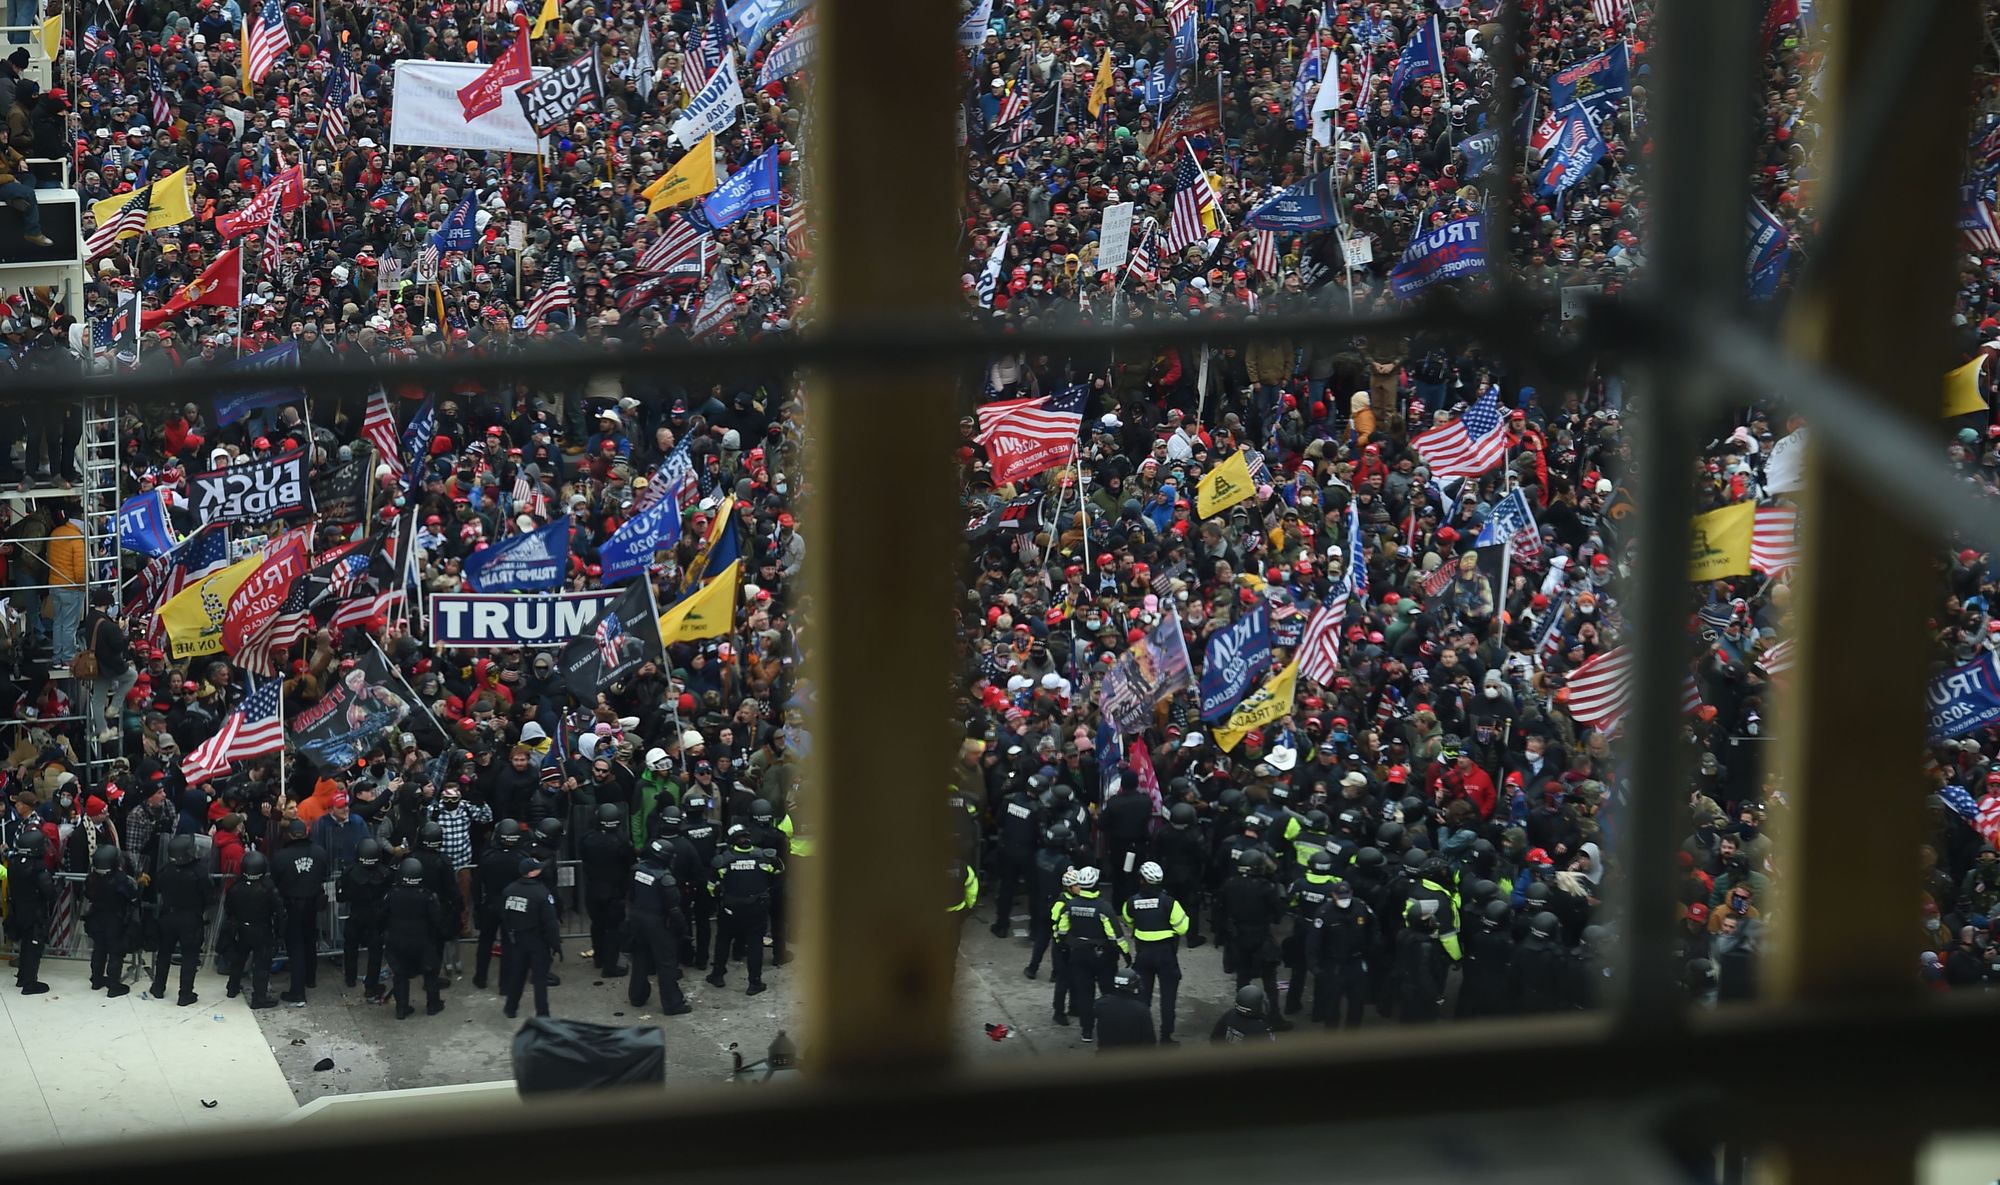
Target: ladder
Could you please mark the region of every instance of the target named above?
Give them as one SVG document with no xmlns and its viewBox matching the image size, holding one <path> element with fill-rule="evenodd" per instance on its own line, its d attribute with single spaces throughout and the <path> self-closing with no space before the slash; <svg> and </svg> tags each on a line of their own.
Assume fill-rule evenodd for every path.
<svg viewBox="0 0 2000 1185">
<path fill-rule="evenodd" d="M 83 526 L 86 539 L 86 597 L 93 600 L 99 591 L 109 589 L 113 617 L 121 616 L 123 579 L 118 513 L 122 501 L 121 430 L 119 406 L 116 395 L 94 394 L 84 397 L 82 436 L 78 460 L 82 481 Z M 124 731 L 121 725 L 111 741 L 101 742 L 95 739 L 103 727 L 103 721 L 86 721 L 80 756 L 89 774 L 83 778 L 87 785 L 102 785 L 113 764 L 124 759 Z M 80 699 L 88 689 L 77 682 L 73 695 Z M 122 712 L 122 705 L 113 704 L 113 712 Z"/>
</svg>

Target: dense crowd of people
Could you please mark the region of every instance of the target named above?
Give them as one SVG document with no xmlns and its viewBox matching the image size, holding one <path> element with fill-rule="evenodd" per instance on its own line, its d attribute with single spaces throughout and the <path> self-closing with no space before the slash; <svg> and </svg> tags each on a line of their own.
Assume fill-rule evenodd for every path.
<svg viewBox="0 0 2000 1185">
<path fill-rule="evenodd" d="M 1212 943 L 1241 994 L 1211 1035 L 1243 1041 L 1309 1018 L 1329 1026 L 1588 1008 L 1613 987 L 1626 786 L 1615 713 L 1570 698 L 1622 641 L 1622 582 L 1632 569 L 1625 388 L 1614 365 L 1577 384 L 1539 380 L 1495 344 L 1438 334 L 1232 341 L 1238 319 L 1390 307 L 1410 243 L 1473 216 L 1507 227 L 1508 267 L 1551 302 L 1567 288 L 1617 289 L 1644 258 L 1648 4 L 1529 3 L 1522 52 L 1503 63 L 1496 4 L 999 3 L 962 39 L 967 180 L 962 247 L 967 312 L 1024 328 L 1070 319 L 1185 322 L 1183 340 L 1143 357 L 996 356 L 980 369 L 959 453 L 967 521 L 960 760 L 947 779 L 960 837 L 939 899 L 1009 940 L 1025 915 L 1027 977 L 1054 980 L 1053 1019 L 1108 1043 L 1173 1039 L 1184 954 Z M 128 556 L 126 596 L 88 604 L 75 506 L 49 498 L 11 526 L 0 643 L 11 657 L 18 738 L 8 766 L 11 932 L 20 950 L 60 920 L 58 871 L 77 876 L 98 986 L 122 995 L 124 952 L 146 946 L 160 997 L 179 951 L 181 1003 L 195 1000 L 205 918 L 220 909 L 229 987 L 267 1005 L 271 962 L 284 953 L 291 1004 L 308 1001 L 335 899 L 344 976 L 398 1001 L 422 978 L 433 1012 L 463 936 L 481 987 L 498 938 L 510 1014 L 530 985 L 544 1013 L 560 909 L 586 912 L 597 967 L 684 1010 L 676 965 L 745 970 L 752 994 L 787 956 L 787 861 L 810 856 L 810 670 L 800 666 L 798 578 L 809 533 L 803 392 L 787 374 L 688 377 L 638 370 L 549 386 L 497 380 L 386 388 L 394 442 L 435 412 L 421 456 L 369 456 L 362 396 L 266 399 L 238 419 L 203 401 L 131 413 L 119 429 L 125 490 L 160 491 L 181 535 L 193 530 L 192 475 L 305 450 L 313 476 L 367 462 L 367 515 L 320 525 L 315 552 L 373 540 L 368 590 L 408 590 L 400 607 L 350 620 L 330 596 L 282 668 L 284 715 L 295 720 L 379 655 L 413 709 L 328 769 L 298 753 L 249 759 L 191 785 L 185 762 L 262 683 L 228 653 L 178 659 L 145 600 L 158 582 Z M 533 39 L 538 65 L 598 52 L 611 93 L 554 134 L 548 158 L 390 144 L 392 65 L 404 59 L 492 62 L 517 34 L 515 4 L 399 6 L 337 0 L 282 9 L 288 50 L 258 83 L 246 83 L 239 4 L 138 1 L 126 15 L 72 13 L 64 84 L 42 91 L 0 65 L 0 103 L 17 156 L 65 156 L 90 203 L 189 169 L 191 216 L 95 253 L 80 309 L 30 293 L 0 317 L 5 364 L 21 371 L 120 348 L 103 326 L 130 292 L 149 315 L 137 365 L 218 366 L 292 344 L 301 360 L 492 359 L 556 339 L 601 346 L 789 332 L 810 311 L 802 281 L 806 72 L 752 85 L 799 10 L 753 45 L 729 45 L 714 4 L 562 4 Z M 1764 822 L 1785 791 L 1762 746 L 1791 601 L 1784 564 L 1690 586 L 1687 837 L 1680 854 L 1683 988 L 1702 1004 L 1750 996 L 1782 851 Z M 726 630 L 665 651 L 592 699 L 565 683 L 558 647 L 435 648 L 423 598 L 466 588 L 470 556 L 565 519 L 570 592 L 608 587 L 602 553 L 679 448 L 691 464 L 680 535 L 642 574 L 664 608 L 721 532 L 744 556 Z M 702 72 L 682 66 L 712 36 L 740 61 L 746 103 L 713 145 L 724 177 L 776 149 L 783 199 L 705 234 L 704 268 L 651 285 L 647 251 L 689 218 L 641 193 L 686 158 L 670 128 Z M 1938 744 L 1923 975 L 1958 987 L 1991 980 L 2000 868 L 1960 800 L 2000 782 L 1990 733 Z M 1768 26 L 1755 196 L 1783 237 L 1772 289 L 1810 246 L 1815 40 L 1800 15 Z M 1800 421 L 1754 406 L 1719 428 L 1697 475 L 1702 508 L 1788 506 L 1771 462 Z M 1558 84 L 1589 63 L 1622 63 L 1623 91 L 1588 111 L 1603 151 L 1542 186 Z M 1011 475 L 982 410 L 1073 393 L 1076 439 L 1048 467 Z M 1996 645 L 1991 564 L 1970 550 L 1949 560 L 1938 657 L 1961 663 Z M 12 477 L 75 483 L 76 414 L 0 413 Z M 1489 408 L 1506 446 L 1485 467 L 1446 475 L 1416 440 Z M 1232 698 L 1204 711 L 1215 636 L 1257 622 L 1270 648 Z M 1995 259 L 1974 257 L 1959 309 L 1967 356 L 1995 333 Z M 227 239 L 217 224 L 298 167 L 302 191 L 264 234 Z M 232 245 L 243 249 L 241 306 L 169 303 Z M 424 246 L 469 196 L 478 213 L 471 249 L 441 252 L 437 285 L 415 282 Z M 1992 490 L 2000 457 L 1983 416 L 1954 442 L 1951 463 Z M 1333 198 L 1316 226 L 1267 229 L 1256 211 L 1295 187 Z M 1099 267 L 1106 207 L 1131 202 L 1124 263 Z M 1492 133 L 1517 137 L 1524 174 L 1481 182 Z M 1103 689 L 1152 678 L 1137 727 Z M 584 866 L 579 894 L 547 890 L 556 859 Z M 1235 463 L 1252 479 L 1219 509 L 1203 509 Z M 97 674 L 60 677 L 81 651 Z"/>
</svg>

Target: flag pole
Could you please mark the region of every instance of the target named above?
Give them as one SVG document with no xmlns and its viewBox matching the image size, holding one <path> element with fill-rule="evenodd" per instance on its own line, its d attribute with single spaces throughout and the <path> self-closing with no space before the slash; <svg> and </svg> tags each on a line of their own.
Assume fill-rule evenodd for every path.
<svg viewBox="0 0 2000 1185">
<path fill-rule="evenodd" d="M 237 251 L 237 282 L 236 286 L 237 302 L 235 309 L 235 356 L 240 359 L 243 353 L 243 315 L 242 308 L 243 272 L 242 251 Z"/>
<path fill-rule="evenodd" d="M 282 746 L 279 752 L 279 800 L 281 804 L 288 799 L 287 786 L 287 775 L 288 763 Z M 285 681 L 282 671 L 278 676 L 280 684 L 277 697 L 277 717 L 279 722 L 281 737 L 284 732 L 284 685 Z"/>
</svg>

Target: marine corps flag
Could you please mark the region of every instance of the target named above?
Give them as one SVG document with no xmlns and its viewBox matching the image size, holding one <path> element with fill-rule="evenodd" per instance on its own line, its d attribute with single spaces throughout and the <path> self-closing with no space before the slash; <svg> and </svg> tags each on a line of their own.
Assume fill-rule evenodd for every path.
<svg viewBox="0 0 2000 1185">
<path fill-rule="evenodd" d="M 1220 512 L 1252 496 L 1256 487 L 1244 453 L 1240 450 L 1199 480 L 1197 488 L 1196 507 L 1198 517 L 1205 518 Z"/>
<path fill-rule="evenodd" d="M 660 660 L 664 651 L 649 582 L 643 577 L 630 584 L 617 599 L 604 605 L 591 625 L 564 647 L 559 664 L 569 689 L 584 702 L 595 702 L 598 692 L 633 673 L 643 662 Z"/>
<path fill-rule="evenodd" d="M 159 309 L 141 313 L 141 328 L 149 330 L 173 315 L 191 306 L 205 305 L 235 308 L 241 305 L 241 277 L 240 248 L 232 248 L 221 253 L 199 276 L 176 293 Z"/>
<path fill-rule="evenodd" d="M 1689 579 L 1694 582 L 1712 581 L 1732 576 L 1745 576 L 1751 573 L 1751 553 L 1754 536 L 1756 507 L 1747 501 L 1696 516 L 1692 520 Z"/>
</svg>

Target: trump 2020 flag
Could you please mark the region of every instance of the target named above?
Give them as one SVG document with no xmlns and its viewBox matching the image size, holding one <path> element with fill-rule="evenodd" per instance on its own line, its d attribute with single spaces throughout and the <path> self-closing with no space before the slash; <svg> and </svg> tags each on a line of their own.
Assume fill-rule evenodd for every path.
<svg viewBox="0 0 2000 1185">
<path fill-rule="evenodd" d="M 1421 21 L 1396 62 L 1390 81 L 1390 94 L 1394 111 L 1400 114 L 1403 109 L 1403 94 L 1409 85 L 1425 77 L 1443 77 L 1442 41 L 1436 16 L 1432 16 L 1427 20 Z"/>
<path fill-rule="evenodd" d="M 778 148 L 774 145 L 751 164 L 731 175 L 704 201 L 701 210 L 711 229 L 720 230 L 752 210 L 779 204 Z"/>
<path fill-rule="evenodd" d="M 568 565 L 570 518 L 561 517 L 535 530 L 513 536 L 499 544 L 475 551 L 465 558 L 463 568 L 468 587 L 475 592 L 542 591 L 560 588 Z"/>
<path fill-rule="evenodd" d="M 1574 103 L 1581 105 L 1595 123 L 1613 113 L 1629 94 L 1629 57 L 1626 44 L 1621 41 L 1604 52 L 1560 71 L 1549 78 L 1550 108 L 1559 113 Z"/>
<path fill-rule="evenodd" d="M 1753 301 L 1769 300 L 1774 296 L 1788 259 L 1789 249 L 1789 234 L 1775 216 L 1753 196 L 1748 211 L 1749 236 L 1748 255 L 1748 294 Z M 1996 248 L 2000 248 L 2000 241 L 1996 241 Z"/>
<path fill-rule="evenodd" d="M 434 397 L 427 397 L 405 431 L 401 450 L 405 458 L 407 489 L 412 494 L 420 487 L 429 468 L 429 456 L 436 433 L 436 413 Z"/>
<path fill-rule="evenodd" d="M 1537 192 L 1544 195 L 1561 193 L 1581 181 L 1606 154 L 1606 144 L 1587 110 L 1579 105 L 1566 110 L 1564 121 L 1547 153 Z"/>
<path fill-rule="evenodd" d="M 608 584 L 623 580 L 646 570 L 658 550 L 672 546 L 679 540 L 682 527 L 677 497 L 664 497 L 636 513 L 616 530 L 600 549 L 599 558 L 603 580 Z"/>
<path fill-rule="evenodd" d="M 461 203 L 451 211 L 432 238 L 441 251 L 471 251 L 476 237 L 475 194 L 469 192 Z"/>
<path fill-rule="evenodd" d="M 1226 717 L 1243 699 L 1270 666 L 1272 642 L 1268 606 L 1261 604 L 1225 628 L 1212 632 L 1206 640 L 1200 686 L 1202 719 L 1212 721 Z"/>
<path fill-rule="evenodd" d="M 118 516 L 120 545 L 122 549 L 152 557 L 163 556 L 172 551 L 175 544 L 162 493 L 156 489 L 130 498 L 121 505 Z"/>
<path fill-rule="evenodd" d="M 1488 264 L 1483 234 L 1483 216 L 1475 214 L 1455 220 L 1415 238 L 1390 274 L 1392 294 L 1399 299 L 1411 299 L 1434 284 L 1460 277 L 1484 272 Z"/>
</svg>

